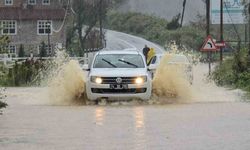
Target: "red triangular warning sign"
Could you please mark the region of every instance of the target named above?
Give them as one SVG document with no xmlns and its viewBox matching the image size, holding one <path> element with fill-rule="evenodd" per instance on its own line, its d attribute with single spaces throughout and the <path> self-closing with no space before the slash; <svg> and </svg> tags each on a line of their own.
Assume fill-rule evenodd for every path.
<svg viewBox="0 0 250 150">
<path fill-rule="evenodd" d="M 199 50 L 204 51 L 216 51 L 217 49 L 217 48 L 211 36 L 209 35 L 208 35 L 204 43 L 203 44 L 201 49 Z"/>
</svg>

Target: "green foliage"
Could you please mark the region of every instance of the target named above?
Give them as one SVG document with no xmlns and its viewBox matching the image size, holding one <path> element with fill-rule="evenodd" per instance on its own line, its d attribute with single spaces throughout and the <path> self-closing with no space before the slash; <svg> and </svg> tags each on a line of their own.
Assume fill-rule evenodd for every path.
<svg viewBox="0 0 250 150">
<path fill-rule="evenodd" d="M 233 69 L 233 59 L 232 58 L 225 60 L 221 65 L 217 65 L 215 69 L 215 70 L 212 75 L 212 79 L 214 80 L 217 85 L 223 86 L 228 85 L 233 86 L 233 83 L 234 85 L 236 79 L 235 76 Z"/>
<path fill-rule="evenodd" d="M 8 53 L 6 52 L 4 47 L 8 45 L 7 44 L 11 41 L 10 40 L 9 36 L 4 35 L 0 36 L 0 54 L 4 53 Z"/>
<path fill-rule="evenodd" d="M 2 108 L 6 108 L 7 107 L 7 103 L 0 101 L 0 110 Z"/>
<path fill-rule="evenodd" d="M 250 91 L 250 70 L 249 72 L 250 66 L 247 65 L 247 49 L 241 49 L 241 51 L 236 52 L 233 57 L 230 58 L 225 60 L 222 64 L 217 66 L 212 74 L 212 78 L 218 85 L 225 86 L 229 86 L 243 89 L 247 91 Z"/>
<path fill-rule="evenodd" d="M 164 35 L 163 32 L 167 29 L 167 25 L 168 23 L 166 20 L 152 16 L 146 15 L 139 13 L 129 13 L 123 14 L 125 13 L 110 12 L 108 15 L 108 25 L 107 23 L 108 28 L 119 31 L 141 36 L 149 40 L 151 40 L 160 44 L 164 44 L 165 40 L 162 40 Z"/>
<path fill-rule="evenodd" d="M 35 80 L 43 68 L 43 62 L 39 60 L 34 61 L 33 59 L 28 59 L 24 62 L 15 62 L 15 63 L 12 68 L 5 68 L 0 66 L 0 86 L 20 86 L 33 85 L 34 80 Z"/>
<path fill-rule="evenodd" d="M 43 42 L 45 41 L 41 42 L 40 54 L 38 55 L 41 57 L 47 57 L 47 52 L 45 42 Z"/>
<path fill-rule="evenodd" d="M 23 44 L 21 44 L 19 48 L 19 51 L 18 56 L 20 57 L 24 57 L 25 55 Z"/>
<path fill-rule="evenodd" d="M 2 108 L 6 108 L 7 107 L 7 103 L 1 101 L 1 100 L 5 98 L 6 96 L 4 93 L 4 89 L 2 88 L 0 88 L 0 109 Z"/>
<path fill-rule="evenodd" d="M 203 41 L 205 34 L 203 30 L 201 29 L 190 26 L 179 28 L 175 30 L 172 30 L 180 25 L 177 24 L 178 16 L 174 17 L 174 19 L 169 23 L 167 20 L 153 16 L 143 14 L 139 13 L 119 13 L 115 11 L 113 11 L 108 14 L 108 23 L 107 25 L 110 29 L 128 33 L 140 36 L 146 39 L 157 43 L 163 46 L 164 46 L 174 40 L 179 45 L 185 45 L 185 47 L 190 49 L 199 50 L 200 47 Z"/>
<path fill-rule="evenodd" d="M 179 12 L 179 14 L 173 17 L 171 21 L 172 22 L 169 22 L 168 26 L 167 24 L 167 29 L 170 30 L 175 30 L 179 28 L 180 26 L 179 20 L 180 20 L 181 15 Z"/>
</svg>

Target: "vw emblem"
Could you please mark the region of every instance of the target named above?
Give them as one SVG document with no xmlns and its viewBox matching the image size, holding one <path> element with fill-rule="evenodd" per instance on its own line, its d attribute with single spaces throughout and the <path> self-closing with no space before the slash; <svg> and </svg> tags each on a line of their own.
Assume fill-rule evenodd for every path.
<svg viewBox="0 0 250 150">
<path fill-rule="evenodd" d="M 116 82 L 119 84 L 123 83 L 122 82 L 122 78 L 118 77 L 120 78 L 116 78 Z"/>
</svg>

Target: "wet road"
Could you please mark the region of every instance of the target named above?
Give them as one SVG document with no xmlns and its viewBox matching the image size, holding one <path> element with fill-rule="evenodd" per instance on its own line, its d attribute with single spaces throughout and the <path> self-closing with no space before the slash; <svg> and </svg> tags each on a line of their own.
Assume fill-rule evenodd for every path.
<svg viewBox="0 0 250 150">
<path fill-rule="evenodd" d="M 147 150 L 155 149 L 198 150 L 202 149 L 211 150 L 217 149 L 232 150 L 238 149 L 243 150 L 249 150 L 250 146 L 250 104 L 237 102 L 211 103 L 177 104 L 161 105 L 107 106 L 55 106 L 36 104 L 29 104 L 29 99 L 21 101 L 17 99 L 17 95 L 24 95 L 27 92 L 38 92 L 40 89 L 29 88 L 24 89 L 8 89 L 12 94 L 14 90 L 18 94 L 8 97 L 9 108 L 4 111 L 4 115 L 0 116 L 0 150 L 15 150 L 19 149 L 24 150 L 78 150 L 87 149 L 94 150 L 99 149 L 107 150 L 115 149 L 123 150 L 133 149 L 138 150 L 149 149 Z"/>
</svg>

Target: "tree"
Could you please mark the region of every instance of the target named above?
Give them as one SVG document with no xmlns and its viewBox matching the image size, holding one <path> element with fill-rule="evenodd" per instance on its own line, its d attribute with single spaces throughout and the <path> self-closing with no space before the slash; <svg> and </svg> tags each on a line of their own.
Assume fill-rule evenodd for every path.
<svg viewBox="0 0 250 150">
<path fill-rule="evenodd" d="M 18 56 L 20 57 L 24 57 L 25 55 L 23 44 L 21 44 L 19 48 L 19 51 Z"/>
<path fill-rule="evenodd" d="M 40 57 L 47 57 L 47 51 L 46 46 L 44 40 L 42 43 L 41 41 L 40 50 L 40 55 L 39 53 Z"/>
<path fill-rule="evenodd" d="M 175 30 L 179 28 L 180 26 L 179 20 L 180 20 L 181 15 L 179 12 L 179 14 L 173 17 L 171 21 L 172 22 L 169 22 L 168 26 L 167 24 L 167 29 L 170 30 Z"/>
<path fill-rule="evenodd" d="M 73 34 L 75 30 L 76 31 L 78 36 L 80 51 L 80 55 L 83 55 L 85 47 L 86 47 L 86 41 L 91 32 L 95 29 L 96 26 L 99 26 L 99 35 L 100 41 L 103 41 L 104 37 L 103 28 L 104 21 L 105 21 L 108 8 L 110 8 L 112 4 L 112 0 L 75 0 L 72 2 L 72 6 L 74 13 L 74 21 Z"/>
<path fill-rule="evenodd" d="M 4 53 L 8 53 L 6 52 L 4 47 L 8 45 L 10 42 L 10 40 L 8 36 L 4 35 L 2 36 L 0 36 L 0 54 Z"/>
</svg>

